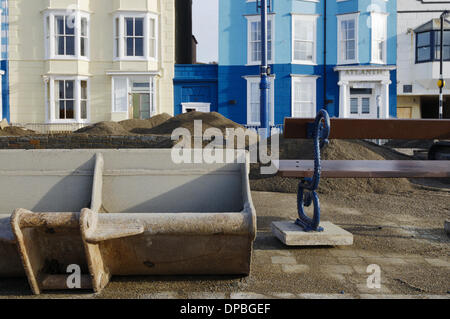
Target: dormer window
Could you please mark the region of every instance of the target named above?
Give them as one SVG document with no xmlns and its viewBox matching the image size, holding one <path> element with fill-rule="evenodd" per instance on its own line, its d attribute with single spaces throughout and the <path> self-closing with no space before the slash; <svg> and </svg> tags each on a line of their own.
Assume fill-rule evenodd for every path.
<svg viewBox="0 0 450 319">
<path fill-rule="evenodd" d="M 67 13 L 67 11 L 56 10 L 54 11 L 48 11 L 45 15 L 45 22 L 44 26 L 46 49 L 46 59 L 88 59 L 89 55 L 89 14 L 81 12 Z"/>
</svg>

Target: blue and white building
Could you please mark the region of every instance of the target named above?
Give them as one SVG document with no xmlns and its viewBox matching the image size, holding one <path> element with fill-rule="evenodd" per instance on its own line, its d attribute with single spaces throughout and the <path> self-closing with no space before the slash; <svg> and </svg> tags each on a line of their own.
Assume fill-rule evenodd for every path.
<svg viewBox="0 0 450 319">
<path fill-rule="evenodd" d="M 396 116 L 396 42 L 397 18 L 396 0 L 319 0 L 272 0 L 272 11 L 269 15 L 268 28 L 269 62 L 271 66 L 270 117 L 272 126 L 282 124 L 285 117 L 314 117 L 318 110 L 325 107 L 332 116 L 348 118 L 387 118 Z M 219 52 L 217 101 L 199 101 L 205 103 L 217 104 L 217 109 L 212 109 L 239 123 L 251 126 L 259 126 L 260 116 L 259 67 L 261 56 L 260 14 L 255 0 L 219 0 Z M 175 92 L 175 113 L 181 110 L 180 104 L 186 99 Z"/>
<path fill-rule="evenodd" d="M 274 125 L 283 123 L 285 117 L 314 117 L 318 110 L 325 107 L 335 117 L 385 118 L 396 117 L 396 0 L 334 0 L 330 1 L 318 0 L 272 0 L 272 12 L 269 16 L 269 58 L 272 70 L 270 99 L 271 105 L 271 121 Z M 259 125 L 259 66 L 261 55 L 260 17 L 254 1 L 248 0 L 236 1 L 220 0 L 219 17 L 219 112 L 237 122 L 249 125 Z"/>
<path fill-rule="evenodd" d="M 9 81 L 8 70 L 9 72 L 8 63 L 8 39 L 9 23 L 8 0 L 1 0 L 0 2 L 1 6 L 0 10 L 1 14 L 1 22 L 0 27 L 1 39 L 1 43 L 0 76 L 0 91 L 2 92 L 2 96 L 0 100 L 0 121 L 5 118 L 9 121 L 10 117 L 9 106 Z"/>
</svg>

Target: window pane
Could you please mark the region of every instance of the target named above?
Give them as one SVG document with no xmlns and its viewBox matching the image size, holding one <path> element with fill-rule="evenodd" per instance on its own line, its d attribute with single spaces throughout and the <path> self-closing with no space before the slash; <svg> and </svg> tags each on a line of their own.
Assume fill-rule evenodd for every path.
<svg viewBox="0 0 450 319">
<path fill-rule="evenodd" d="M 64 55 L 65 53 L 65 38 L 62 36 L 58 36 L 56 39 L 57 51 L 57 55 Z"/>
<path fill-rule="evenodd" d="M 74 81 L 64 81 L 65 83 L 65 98 L 68 99 L 73 99 L 74 97 Z"/>
<path fill-rule="evenodd" d="M 81 81 L 81 99 L 82 99 L 86 100 L 87 98 L 87 81 Z"/>
<path fill-rule="evenodd" d="M 80 117 L 81 115 L 81 119 L 86 120 L 87 118 L 87 101 L 81 101 L 81 110 L 80 110 L 81 112 Z"/>
<path fill-rule="evenodd" d="M 74 102 L 73 100 L 70 100 L 66 101 L 66 119 L 74 119 Z"/>
<path fill-rule="evenodd" d="M 368 98 L 362 98 L 362 114 L 370 114 L 370 99 Z"/>
<path fill-rule="evenodd" d="M 126 18 L 125 21 L 126 35 L 129 36 L 133 36 L 134 34 L 134 27 L 133 18 Z"/>
<path fill-rule="evenodd" d="M 59 119 L 64 119 L 66 118 L 65 113 L 65 103 L 64 101 L 60 101 L 59 104 Z"/>
<path fill-rule="evenodd" d="M 444 60 L 449 61 L 450 59 L 450 46 L 444 46 Z"/>
<path fill-rule="evenodd" d="M 66 21 L 66 25 L 65 34 L 70 35 L 74 35 L 75 33 L 75 17 L 69 16 L 67 16 L 65 17 Z"/>
<path fill-rule="evenodd" d="M 430 32 L 426 32 L 424 33 L 419 33 L 417 36 L 417 46 L 425 46 L 430 45 Z"/>
<path fill-rule="evenodd" d="M 75 37 L 73 36 L 67 36 L 66 39 L 66 50 L 65 55 L 75 55 Z"/>
<path fill-rule="evenodd" d="M 127 38 L 126 41 L 126 48 L 127 56 L 134 56 L 134 43 L 133 38 Z"/>
<path fill-rule="evenodd" d="M 87 36 L 87 20 L 86 18 L 82 18 L 81 21 L 81 36 Z"/>
<path fill-rule="evenodd" d="M 444 45 L 450 45 L 450 31 L 444 31 Z"/>
<path fill-rule="evenodd" d="M 155 23 L 156 25 L 155 19 L 150 19 L 149 24 L 149 35 L 151 38 L 155 38 L 156 36 L 156 32 Z"/>
<path fill-rule="evenodd" d="M 355 58 L 355 40 L 349 40 L 351 41 L 347 41 L 346 56 L 346 60 L 354 60 Z"/>
<path fill-rule="evenodd" d="M 418 48 L 417 52 L 418 56 L 418 58 L 417 56 L 418 61 L 427 61 L 431 59 L 431 47 L 424 47 L 422 48 Z"/>
<path fill-rule="evenodd" d="M 351 98 L 350 102 L 351 102 L 350 104 L 351 114 L 358 114 L 358 98 Z"/>
<path fill-rule="evenodd" d="M 64 99 L 65 96 L 64 91 L 65 93 L 64 86 L 64 81 L 55 81 L 55 86 L 58 86 L 59 88 L 59 99 Z"/>
<path fill-rule="evenodd" d="M 144 34 L 144 28 L 143 23 L 144 25 L 144 20 L 141 18 L 137 19 L 135 19 L 135 36 L 143 36 Z"/>
<path fill-rule="evenodd" d="M 135 47 L 136 45 L 135 52 L 135 56 L 144 56 L 144 39 L 142 38 L 136 38 L 135 41 Z"/>
<path fill-rule="evenodd" d="M 156 56 L 156 40 L 150 40 L 149 43 L 149 53 L 150 57 L 151 57 L 155 58 Z"/>
<path fill-rule="evenodd" d="M 87 42 L 86 38 L 81 38 L 80 41 L 80 52 L 81 56 L 86 56 L 86 42 Z"/>
<path fill-rule="evenodd" d="M 56 32 L 57 35 L 60 35 L 64 34 L 64 17 L 60 16 L 56 16 L 55 18 Z"/>
</svg>

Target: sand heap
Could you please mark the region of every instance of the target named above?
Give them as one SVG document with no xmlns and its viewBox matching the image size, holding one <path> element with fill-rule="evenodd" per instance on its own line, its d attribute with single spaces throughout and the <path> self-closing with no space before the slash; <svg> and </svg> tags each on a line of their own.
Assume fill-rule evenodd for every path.
<svg viewBox="0 0 450 319">
<path fill-rule="evenodd" d="M 2 129 L 0 129 L 0 136 L 9 136 L 13 137 L 18 136 L 29 136 L 37 134 L 35 132 L 31 130 L 27 130 L 19 127 L 13 126 L 7 126 Z"/>
<path fill-rule="evenodd" d="M 369 142 L 348 140 L 331 140 L 329 145 L 323 150 L 322 159 L 333 160 L 408 160 L 408 157 L 384 147 L 379 146 Z M 383 194 L 405 192 L 412 191 L 412 184 L 406 179 L 330 179 L 321 179 L 319 192 L 324 193 L 328 193 L 335 192 L 353 194 L 354 195 L 362 192 Z M 285 178 L 277 176 L 264 176 L 260 175 L 259 165 L 252 165 L 251 176 L 251 185 L 253 190 L 290 193 L 296 193 L 299 180 L 294 178 Z M 313 159 L 313 143 L 309 140 L 285 140 L 280 137 L 280 159 Z"/>
<path fill-rule="evenodd" d="M 119 123 L 115 122 L 100 122 L 95 124 L 85 127 L 74 132 L 74 134 L 86 134 L 96 136 L 122 136 L 133 135 L 123 128 Z"/>
<path fill-rule="evenodd" d="M 162 113 L 164 114 L 157 115 L 145 120 L 137 119 L 132 119 L 119 122 L 120 125 L 126 130 L 131 133 L 138 134 L 146 134 L 145 131 L 153 128 L 162 124 L 172 118 L 168 113 Z"/>
<path fill-rule="evenodd" d="M 202 132 L 209 128 L 216 128 L 220 130 L 225 134 L 226 128 L 243 128 L 242 126 L 228 119 L 222 115 L 218 113 L 214 112 L 210 113 L 194 112 L 188 112 L 169 119 L 163 123 L 155 127 L 145 130 L 141 130 L 142 134 L 170 135 L 175 129 L 180 128 L 184 128 L 188 129 L 193 136 L 194 130 L 194 121 L 198 120 L 202 120 Z"/>
</svg>

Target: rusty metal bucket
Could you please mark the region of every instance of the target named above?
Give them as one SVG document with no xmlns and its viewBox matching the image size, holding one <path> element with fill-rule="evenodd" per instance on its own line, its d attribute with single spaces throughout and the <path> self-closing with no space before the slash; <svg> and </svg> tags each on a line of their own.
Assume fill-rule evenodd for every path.
<svg viewBox="0 0 450 319">
<path fill-rule="evenodd" d="M 113 275 L 199 275 L 248 274 L 250 270 L 252 245 L 256 235 L 256 217 L 249 186 L 249 165 L 247 156 L 236 157 L 235 163 L 221 164 L 175 164 L 171 159 L 171 150 L 0 150 L 0 277 L 26 276 L 34 293 L 38 294 L 45 290 L 67 289 L 68 267 L 76 264 L 81 270 L 80 288 L 101 291 Z"/>
</svg>

